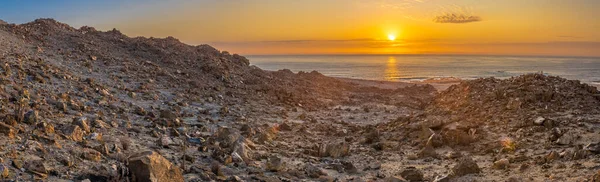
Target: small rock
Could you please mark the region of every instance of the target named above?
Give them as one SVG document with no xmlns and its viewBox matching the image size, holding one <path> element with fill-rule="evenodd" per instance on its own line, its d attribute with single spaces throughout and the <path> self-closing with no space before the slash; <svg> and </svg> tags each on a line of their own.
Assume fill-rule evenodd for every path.
<svg viewBox="0 0 600 182">
<path fill-rule="evenodd" d="M 544 157 L 546 163 L 549 163 L 554 161 L 560 157 L 558 156 L 560 156 L 558 152 L 554 151 L 551 152 Z"/>
<path fill-rule="evenodd" d="M 26 162 L 25 167 L 28 171 L 35 173 L 39 175 L 44 175 L 48 173 L 48 169 L 47 165 L 42 161 L 44 160 L 32 160 Z"/>
<path fill-rule="evenodd" d="M 407 168 L 403 170 L 400 174 L 404 179 L 411 181 L 423 181 L 423 174 L 421 171 L 414 167 L 407 167 Z"/>
<path fill-rule="evenodd" d="M 173 120 L 177 118 L 177 115 L 171 111 L 169 110 L 161 110 L 160 113 L 160 118 L 164 118 L 169 120 Z"/>
<path fill-rule="evenodd" d="M 89 140 L 103 141 L 102 140 L 102 133 L 98 133 L 94 132 L 96 133 L 92 133 L 86 138 Z"/>
<path fill-rule="evenodd" d="M 385 182 L 407 182 L 409 181 L 399 176 L 392 176 L 387 178 L 386 177 Z"/>
<path fill-rule="evenodd" d="M 36 129 L 37 128 L 43 131 L 46 135 L 53 134 L 55 133 L 55 130 L 53 125 L 49 123 L 45 122 L 41 122 L 36 125 Z"/>
<path fill-rule="evenodd" d="M 0 133 L 2 133 L 11 139 L 14 139 L 15 137 L 16 131 L 13 127 L 3 123 L 0 123 Z"/>
<path fill-rule="evenodd" d="M 275 172 L 278 171 L 282 171 L 285 167 L 285 162 L 283 162 L 281 158 L 276 156 L 272 156 L 268 158 L 266 164 L 266 169 L 269 171 Z"/>
<path fill-rule="evenodd" d="M 30 110 L 32 111 L 29 111 L 25 114 L 24 121 L 26 124 L 34 124 L 40 121 L 39 115 L 37 111 L 35 110 Z"/>
<path fill-rule="evenodd" d="M 562 145 L 569 145 L 571 144 L 576 140 L 577 136 L 576 136 L 571 132 L 565 132 L 556 142 L 557 144 Z"/>
<path fill-rule="evenodd" d="M 62 102 L 58 102 L 57 101 L 56 106 L 60 111 L 67 112 L 68 110 L 67 104 L 66 103 L 61 101 Z"/>
<path fill-rule="evenodd" d="M 279 124 L 279 129 L 282 131 L 292 131 L 293 129 L 292 125 L 286 122 L 282 123 L 280 126 Z"/>
<path fill-rule="evenodd" d="M 140 106 L 136 106 L 135 109 L 135 114 L 142 116 L 145 116 L 146 114 L 146 112 L 144 108 Z"/>
<path fill-rule="evenodd" d="M 274 127 L 269 127 L 266 131 L 260 134 L 257 141 L 260 144 L 264 144 L 272 142 L 277 136 L 278 130 Z"/>
<path fill-rule="evenodd" d="M 347 161 L 341 161 L 342 166 L 343 164 L 344 170 L 345 171 L 350 174 L 354 174 L 358 173 L 358 170 L 351 162 Z"/>
<path fill-rule="evenodd" d="M 330 143 L 320 147 L 319 156 L 322 157 L 327 157 L 338 158 L 342 157 L 347 156 L 350 154 L 350 145 L 345 142 L 339 142 L 335 143 Z"/>
<path fill-rule="evenodd" d="M 79 142 L 83 141 L 83 131 L 79 126 L 75 125 L 68 125 L 70 126 L 66 126 L 63 130 L 63 134 L 67 136 L 69 138 L 74 141 Z"/>
<path fill-rule="evenodd" d="M 1 164 L 0 167 L 0 176 L 3 178 L 8 178 L 9 176 L 10 169 L 6 166 L 3 164 Z"/>
<path fill-rule="evenodd" d="M 242 132 L 241 134 L 246 137 L 249 138 L 253 137 L 256 133 L 256 131 L 251 127 L 247 124 L 246 124 L 242 125 L 242 126 L 240 130 Z"/>
<path fill-rule="evenodd" d="M 504 158 L 494 162 L 493 164 L 493 168 L 496 169 L 502 170 L 507 169 L 508 169 L 508 168 L 510 164 L 509 160 Z"/>
<path fill-rule="evenodd" d="M 469 174 L 479 173 L 481 170 L 477 164 L 477 163 L 472 160 L 473 159 L 467 156 L 460 159 L 459 163 L 452 168 L 452 175 L 458 177 L 463 176 Z"/>
<path fill-rule="evenodd" d="M 90 128 L 88 124 L 88 119 L 85 117 L 76 117 L 78 118 L 74 118 L 72 124 L 75 125 L 79 126 L 84 131 L 88 133 L 90 133 Z"/>
<path fill-rule="evenodd" d="M 4 123 L 11 126 L 16 126 L 18 124 L 16 120 L 12 115 L 9 115 L 4 118 Z"/>
<path fill-rule="evenodd" d="M 129 163 L 128 168 L 131 173 L 134 177 L 135 182 L 136 181 L 161 182 L 165 181 L 180 182 L 184 181 L 181 169 L 174 165 L 158 153 L 151 151 L 136 154 L 129 159 Z"/>
<path fill-rule="evenodd" d="M 162 136 L 159 141 L 159 145 L 164 148 L 168 148 L 170 144 L 171 145 L 173 143 L 171 139 L 169 138 L 171 137 L 169 137 L 165 135 L 166 136 Z"/>
<path fill-rule="evenodd" d="M 305 171 L 308 176 L 312 178 L 317 178 L 323 175 L 327 175 L 323 170 L 311 164 L 307 164 L 305 167 Z"/>
<path fill-rule="evenodd" d="M 84 149 L 82 156 L 84 159 L 97 162 L 101 160 L 102 156 L 103 155 L 99 152 L 95 150 L 91 149 Z"/>
<path fill-rule="evenodd" d="M 544 123 L 545 119 L 546 118 L 541 117 L 537 117 L 534 121 L 534 124 L 538 125 L 542 125 Z"/>
</svg>

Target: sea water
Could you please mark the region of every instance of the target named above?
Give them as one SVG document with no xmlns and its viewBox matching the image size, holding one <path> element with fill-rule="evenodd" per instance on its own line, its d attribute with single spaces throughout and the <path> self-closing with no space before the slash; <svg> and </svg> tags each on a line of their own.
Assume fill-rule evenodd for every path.
<svg viewBox="0 0 600 182">
<path fill-rule="evenodd" d="M 528 73 L 541 73 L 560 76 L 569 79 L 575 79 L 596 86 L 600 86 L 600 58 L 576 57 L 542 57 L 520 56 L 485 56 L 463 55 L 263 55 L 259 56 L 247 56 L 251 64 L 266 70 L 274 70 L 289 69 L 295 72 L 302 71 L 308 72 L 315 70 L 327 76 L 359 79 L 397 81 L 412 81 L 435 80 L 441 78 L 475 79 L 485 77 L 507 78 Z"/>
</svg>

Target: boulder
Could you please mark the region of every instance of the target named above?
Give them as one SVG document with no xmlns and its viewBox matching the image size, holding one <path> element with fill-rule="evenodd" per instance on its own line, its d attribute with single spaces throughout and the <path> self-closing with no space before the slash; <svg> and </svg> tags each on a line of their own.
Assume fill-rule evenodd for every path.
<svg viewBox="0 0 600 182">
<path fill-rule="evenodd" d="M 282 171 L 285 167 L 285 163 L 280 157 L 274 156 L 272 156 L 268 158 L 266 164 L 266 169 L 269 171 L 275 172 L 278 171 Z"/>
<path fill-rule="evenodd" d="M 385 182 L 407 182 L 409 181 L 399 176 L 392 176 L 387 178 L 386 177 Z"/>
<path fill-rule="evenodd" d="M 16 131 L 13 127 L 3 123 L 0 123 L 0 133 L 2 133 L 8 137 L 12 139 L 15 138 Z"/>
<path fill-rule="evenodd" d="M 510 164 L 510 161 L 509 160 L 504 158 L 505 159 L 502 159 L 498 160 L 493 163 L 493 168 L 496 169 L 503 170 L 508 168 Z"/>
<path fill-rule="evenodd" d="M 404 179 L 411 181 L 423 181 L 423 173 L 418 169 L 414 167 L 407 167 L 407 168 L 403 170 L 400 174 Z"/>
<path fill-rule="evenodd" d="M 71 124 L 79 126 L 82 130 L 88 133 L 90 133 L 90 128 L 88 124 L 88 119 L 85 117 L 78 117 L 73 119 L 73 123 Z"/>
<path fill-rule="evenodd" d="M 327 157 L 338 158 L 342 157 L 347 156 L 350 154 L 350 145 L 345 142 L 333 142 L 335 143 L 331 143 L 321 146 L 319 152 L 319 156 L 322 157 Z"/>
<path fill-rule="evenodd" d="M 307 164 L 305 167 L 305 171 L 308 176 L 312 178 L 319 178 L 320 176 L 327 175 L 323 170 L 318 167 L 315 166 L 311 164 Z"/>
<path fill-rule="evenodd" d="M 477 173 L 481 172 L 481 170 L 475 161 L 471 160 L 473 159 L 469 157 L 465 157 L 461 158 L 458 164 L 453 167 L 452 171 L 452 175 L 456 177 L 464 176 L 464 175 Z"/>
<path fill-rule="evenodd" d="M 81 142 L 83 139 L 83 131 L 79 126 L 75 125 L 71 125 L 67 126 L 62 130 L 64 135 L 66 136 L 72 140 L 77 142 Z"/>
<path fill-rule="evenodd" d="M 128 160 L 129 162 L 128 168 L 133 176 L 132 175 L 133 181 L 142 182 L 182 182 L 184 181 L 181 169 L 174 165 L 158 153 L 151 151 L 146 152 L 142 152 L 134 155 Z"/>
<path fill-rule="evenodd" d="M 39 115 L 37 111 L 33 110 L 32 110 L 25 113 L 24 118 L 24 122 L 27 124 L 34 124 L 40 121 Z"/>
</svg>

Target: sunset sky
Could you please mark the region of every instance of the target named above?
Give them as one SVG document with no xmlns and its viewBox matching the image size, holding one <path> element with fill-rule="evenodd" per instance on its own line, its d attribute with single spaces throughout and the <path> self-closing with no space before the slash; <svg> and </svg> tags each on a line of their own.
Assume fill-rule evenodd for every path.
<svg viewBox="0 0 600 182">
<path fill-rule="evenodd" d="M 130 36 L 175 37 L 188 44 L 209 44 L 221 50 L 247 55 L 268 54 L 480 54 L 513 55 L 576 56 L 600 56 L 600 10 L 600 1 L 596 0 L 232 0 L 228 1 L 216 0 L 177 1 L 173 0 L 87 1 L 74 0 L 58 1 L 11 0 L 0 2 L 0 19 L 13 23 L 24 23 L 42 17 L 54 18 L 76 27 L 87 25 L 103 30 L 118 29 Z M 387 37 L 396 37 L 393 41 Z"/>
</svg>

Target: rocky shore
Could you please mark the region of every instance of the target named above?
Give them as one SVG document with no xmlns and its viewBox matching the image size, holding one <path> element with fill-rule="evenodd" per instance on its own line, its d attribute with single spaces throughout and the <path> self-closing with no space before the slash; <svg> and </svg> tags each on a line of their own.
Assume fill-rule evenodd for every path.
<svg viewBox="0 0 600 182">
<path fill-rule="evenodd" d="M 600 181 L 600 92 L 594 87 L 571 80 L 538 74 L 530 74 L 508 79 L 485 78 L 436 87 L 426 84 L 396 83 L 330 78 L 317 72 L 265 71 L 250 65 L 249 60 L 239 55 L 217 50 L 208 45 L 190 46 L 171 37 L 163 39 L 125 36 L 117 30 L 102 32 L 90 27 L 74 28 L 51 19 L 40 19 L 21 25 L 0 23 L 0 149 L 0 179 L 8 181 L 340 181 Z"/>
</svg>

